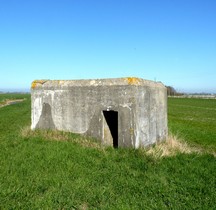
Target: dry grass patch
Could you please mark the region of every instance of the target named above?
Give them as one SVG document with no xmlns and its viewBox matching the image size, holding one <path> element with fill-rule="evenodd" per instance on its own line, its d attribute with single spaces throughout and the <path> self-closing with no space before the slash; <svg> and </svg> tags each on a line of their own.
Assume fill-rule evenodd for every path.
<svg viewBox="0 0 216 210">
<path fill-rule="evenodd" d="M 166 141 L 164 142 L 159 143 L 152 147 L 148 149 L 146 153 L 155 157 L 155 158 L 159 158 L 169 156 L 173 156 L 177 154 L 178 153 L 187 153 L 185 154 L 194 153 L 201 153 L 203 152 L 202 149 L 189 146 L 186 142 L 176 136 L 172 134 L 169 134 Z"/>
<path fill-rule="evenodd" d="M 31 130 L 29 126 L 22 128 L 21 131 L 21 136 L 26 138 L 35 137 L 42 137 L 47 140 L 65 141 L 69 140 L 69 133 L 65 132 L 63 132 L 55 130 L 38 130 L 40 129 L 35 130 Z"/>
<path fill-rule="evenodd" d="M 88 137 L 87 139 L 86 137 L 79 134 L 76 134 L 68 132 L 55 130 L 41 130 L 37 129 L 35 130 L 31 130 L 30 126 L 26 126 L 28 127 L 23 127 L 21 130 L 21 136 L 25 138 L 31 138 L 38 137 L 45 140 L 66 141 L 70 141 L 75 143 L 79 143 L 81 146 L 88 147 L 98 148 L 103 148 L 101 144 L 97 142 L 96 141 L 95 139 Z"/>
</svg>

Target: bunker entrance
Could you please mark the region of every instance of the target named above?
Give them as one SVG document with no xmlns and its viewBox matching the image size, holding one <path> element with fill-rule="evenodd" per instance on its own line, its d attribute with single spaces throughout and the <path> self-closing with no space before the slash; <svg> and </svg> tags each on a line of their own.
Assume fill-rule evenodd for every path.
<svg viewBox="0 0 216 210">
<path fill-rule="evenodd" d="M 111 110 L 109 111 L 103 111 L 103 114 L 110 131 L 112 137 L 113 143 L 113 147 L 116 148 L 118 147 L 118 112 L 116 111 Z"/>
</svg>

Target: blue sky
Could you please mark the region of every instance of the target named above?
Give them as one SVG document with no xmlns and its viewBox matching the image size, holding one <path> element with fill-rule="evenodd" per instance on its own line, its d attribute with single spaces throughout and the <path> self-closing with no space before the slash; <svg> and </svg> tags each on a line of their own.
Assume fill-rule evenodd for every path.
<svg viewBox="0 0 216 210">
<path fill-rule="evenodd" d="M 161 81 L 166 85 L 170 85 L 179 91 L 190 92 L 216 92 L 216 0 L 210 0 L 83 0 L 0 0 L 0 90 L 12 89 L 23 90 L 29 89 L 32 81 L 36 79 L 77 79 L 100 78 L 111 78 L 133 76 L 151 80 Z"/>
</svg>

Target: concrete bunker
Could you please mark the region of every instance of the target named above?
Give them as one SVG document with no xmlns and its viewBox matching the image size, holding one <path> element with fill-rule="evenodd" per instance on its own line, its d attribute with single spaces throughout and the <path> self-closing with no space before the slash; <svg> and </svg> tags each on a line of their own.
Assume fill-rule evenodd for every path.
<svg viewBox="0 0 216 210">
<path fill-rule="evenodd" d="M 127 78 L 86 80 L 37 80 L 32 83 L 31 93 L 32 101 L 32 122 L 31 129 L 54 129 L 76 133 L 94 137 L 106 145 L 116 147 L 134 147 L 132 148 L 144 147 L 166 139 L 167 133 L 167 92 L 165 87 L 162 83 L 145 80 L 138 78 L 129 77 Z"/>
</svg>

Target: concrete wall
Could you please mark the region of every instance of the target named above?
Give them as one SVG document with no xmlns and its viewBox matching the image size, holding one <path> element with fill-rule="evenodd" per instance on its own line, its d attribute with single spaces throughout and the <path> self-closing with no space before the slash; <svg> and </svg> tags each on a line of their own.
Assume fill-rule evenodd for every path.
<svg viewBox="0 0 216 210">
<path fill-rule="evenodd" d="M 162 83 L 157 83 L 136 78 L 122 78 L 120 79 L 86 80 L 52 81 L 34 81 L 32 84 L 32 129 L 55 129 L 73 132 L 91 136 L 96 138 L 104 144 L 111 145 L 118 147 L 144 147 L 165 139 L 167 134 L 167 102 L 166 89 Z"/>
</svg>

